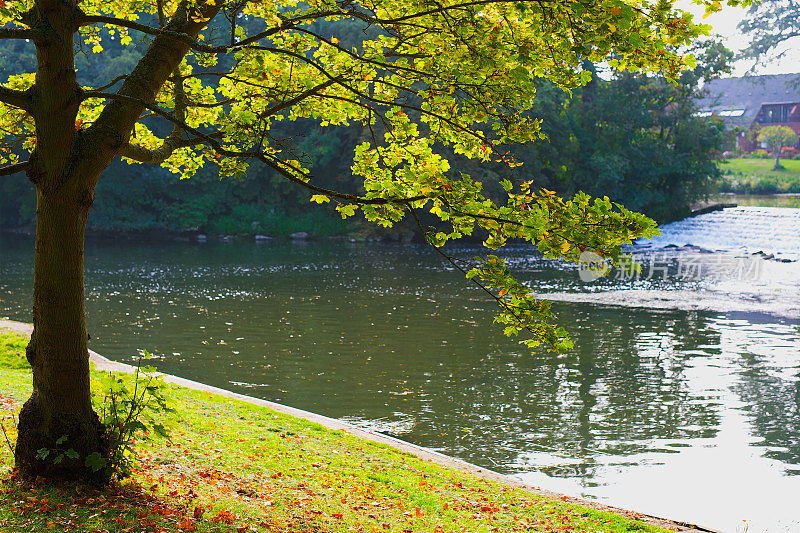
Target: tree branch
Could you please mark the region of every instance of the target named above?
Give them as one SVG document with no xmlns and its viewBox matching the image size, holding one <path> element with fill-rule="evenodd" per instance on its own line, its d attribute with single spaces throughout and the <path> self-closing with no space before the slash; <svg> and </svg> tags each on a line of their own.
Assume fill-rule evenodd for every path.
<svg viewBox="0 0 800 533">
<path fill-rule="evenodd" d="M 468 276 L 468 271 L 458 264 L 458 260 L 454 257 L 446 253 L 438 246 L 431 241 L 428 233 L 422 224 L 414 208 L 408 207 L 411 214 L 426 243 L 430 245 L 433 249 L 474 284 L 496 301 L 500 306 L 504 308 L 517 320 L 519 325 L 527 330 L 531 333 L 535 333 L 530 328 L 524 325 L 524 321 L 502 296 L 495 295 L 488 287 L 473 277 Z"/>
<path fill-rule="evenodd" d="M 81 26 L 91 25 L 100 23 L 114 25 L 131 29 L 147 34 L 155 36 L 165 36 L 182 42 L 194 49 L 203 52 L 207 52 L 202 48 L 212 48 L 199 42 L 188 34 L 180 31 L 175 31 L 155 28 L 136 22 L 109 16 L 97 15 L 88 15 L 81 17 L 78 21 L 78 25 Z"/>
<path fill-rule="evenodd" d="M 124 81 L 127 77 L 127 75 L 120 75 L 115 78 L 106 84 L 102 86 L 95 89 L 93 90 L 102 91 L 106 90 L 108 89 L 120 81 Z"/>
<path fill-rule="evenodd" d="M 345 82 L 342 76 L 335 76 L 329 72 L 315 61 L 301 54 L 288 50 L 279 48 L 258 46 L 258 48 L 270 52 L 287 55 L 305 63 L 309 65 L 333 82 L 366 101 L 368 101 L 379 105 L 396 106 L 430 116 L 480 140 L 485 143 L 489 141 L 482 134 L 445 116 L 420 107 L 382 99 L 374 97 Z M 331 99 L 338 99 L 352 102 L 360 105 L 364 105 L 360 102 L 332 95 L 326 95 L 325 97 Z"/>
<path fill-rule="evenodd" d="M 131 29 L 150 35 L 169 37 L 184 43 L 193 50 L 203 53 L 224 53 L 243 48 L 260 40 L 290 28 L 299 22 L 337 15 L 343 15 L 347 13 L 337 10 L 330 10 L 311 13 L 290 19 L 283 18 L 280 25 L 256 34 L 231 45 L 213 46 L 202 43 L 186 32 L 156 28 L 132 21 L 109 16 L 95 15 L 81 17 L 77 24 L 81 26 L 96 24 L 100 23 L 114 25 Z"/>
<path fill-rule="evenodd" d="M 173 96 L 175 104 L 174 110 L 177 120 L 169 137 L 172 141 L 180 141 L 184 131 L 179 123 L 185 123 L 186 110 L 188 102 L 188 98 L 183 87 L 183 78 L 181 77 L 180 68 L 177 67 L 172 78 L 173 84 Z"/>
<path fill-rule="evenodd" d="M 208 143 L 207 138 L 203 138 L 197 137 L 190 139 L 174 139 L 169 137 L 162 143 L 161 147 L 154 149 L 149 149 L 128 143 L 120 150 L 119 155 L 142 163 L 159 164 L 167 159 L 176 149 L 204 144 Z M 222 134 L 209 134 L 208 138 L 221 138 Z"/>
<path fill-rule="evenodd" d="M 260 161 L 278 172 L 290 181 L 314 192 L 328 197 L 361 205 L 377 205 L 398 204 L 407 205 L 413 202 L 432 198 L 436 195 L 421 195 L 405 198 L 368 198 L 336 191 L 316 186 L 308 182 L 310 176 L 287 162 L 281 161 L 266 153 L 259 151 L 242 151 L 225 148 L 217 138 L 219 134 L 211 133 L 205 133 L 180 121 L 166 111 L 154 105 L 123 94 L 106 93 L 98 91 L 87 91 L 84 97 L 92 97 L 110 99 L 135 105 L 148 110 L 197 137 L 191 141 L 203 141 L 212 147 L 216 153 L 228 157 L 254 159 Z"/>
<path fill-rule="evenodd" d="M 9 165 L 0 168 L 0 176 L 12 175 L 16 173 L 25 171 L 30 165 L 30 161 L 25 161 L 18 163 Z"/>
<path fill-rule="evenodd" d="M 233 98 L 229 98 L 219 101 L 211 102 L 207 103 L 201 102 L 188 101 L 187 108 L 213 108 L 222 106 L 233 103 L 239 101 L 239 99 Z"/>
<path fill-rule="evenodd" d="M 0 85 L 0 102 L 26 111 L 30 111 L 30 100 L 27 92 L 8 88 Z"/>
<path fill-rule="evenodd" d="M 224 5 L 224 0 L 214 0 L 210 3 L 203 4 L 199 16 L 194 16 L 188 1 L 184 0 L 179 5 L 174 14 L 162 30 L 154 30 L 159 32 L 137 65 L 125 80 L 117 93 L 130 99 L 115 99 L 106 106 L 90 129 L 96 132 L 121 132 L 124 137 L 115 141 L 124 145 L 146 106 L 155 101 L 156 95 L 168 78 L 173 75 L 200 32 Z M 176 83 L 182 83 L 179 78 Z M 88 17 L 90 20 L 97 17 Z M 174 42 L 177 37 L 179 42 Z"/>
<path fill-rule="evenodd" d="M 315 95 L 326 88 L 336 83 L 339 83 L 339 75 L 338 77 L 331 78 L 305 91 L 290 99 L 286 100 L 267 109 L 260 113 L 260 117 L 268 117 L 273 115 L 282 110 L 292 106 L 300 102 L 305 99 Z"/>
<path fill-rule="evenodd" d="M 37 32 L 31 29 L 21 28 L 0 28 L 0 39 L 33 39 L 37 36 Z"/>
</svg>

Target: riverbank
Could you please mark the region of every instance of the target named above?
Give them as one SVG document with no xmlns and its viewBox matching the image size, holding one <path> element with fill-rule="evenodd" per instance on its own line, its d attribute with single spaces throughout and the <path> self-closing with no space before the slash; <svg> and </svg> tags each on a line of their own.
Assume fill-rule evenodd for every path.
<svg viewBox="0 0 800 533">
<path fill-rule="evenodd" d="M 35 530 L 62 527 L 67 519 L 80 530 L 125 531 L 131 516 L 154 531 L 383 531 L 511 531 L 532 529 L 570 531 L 691 530 L 686 526 L 627 512 L 611 513 L 598 507 L 576 505 L 577 500 L 527 487 L 502 476 L 378 434 L 356 435 L 363 430 L 317 415 L 299 419 L 228 392 L 226 396 L 207 392 L 215 389 L 196 384 L 201 390 L 175 386 L 172 392 L 177 411 L 168 420 L 171 439 L 137 444 L 141 462 L 130 481 L 98 494 L 86 489 L 23 484 L 10 477 L 11 455 L 8 449 L 0 451 L 0 475 L 6 504 L 0 504 L 0 528 Z M 24 366 L 22 337 L 6 334 L 0 344 L 0 387 L 4 418 L 14 414 L 29 393 L 29 372 Z M 101 367 L 125 371 L 126 367 L 95 355 L 94 379 Z M 0 325 L 25 331 L 25 325 L 7 322 Z M 190 381 L 169 377 L 169 381 L 193 385 Z"/>
<path fill-rule="evenodd" d="M 752 194 L 761 195 L 783 193 L 800 193 L 800 160 L 786 159 L 781 159 L 781 169 L 774 171 L 774 157 L 764 159 L 758 158 L 738 158 L 726 159 L 719 162 L 719 167 L 724 175 L 720 188 L 721 192 L 744 194 Z"/>
<path fill-rule="evenodd" d="M 260 231 L 233 234 L 211 233 L 193 230 L 189 231 L 176 231 L 164 229 L 152 230 L 102 230 L 86 229 L 86 240 L 95 242 L 110 241 L 164 243 L 176 242 L 202 244 L 217 242 L 229 243 L 234 242 L 253 242 L 260 244 L 271 242 L 289 242 L 302 243 L 309 241 L 345 241 L 353 243 L 360 242 L 386 242 L 409 243 L 414 241 L 423 242 L 419 234 L 407 228 L 397 227 L 388 230 L 379 228 L 375 229 L 362 226 L 357 226 L 354 230 L 341 233 L 321 233 L 312 228 L 307 231 L 300 231 L 289 233 L 274 233 L 264 234 Z M 32 238 L 35 236 L 35 226 L 5 227 L 0 226 L 0 234 L 19 235 Z M 483 241 L 478 237 L 464 239 L 464 242 L 478 243 Z"/>
<path fill-rule="evenodd" d="M 777 207 L 800 208 L 800 193 L 764 194 L 763 195 L 755 194 L 721 193 L 710 198 L 710 203 L 735 204 L 738 206 L 759 207 Z"/>
</svg>

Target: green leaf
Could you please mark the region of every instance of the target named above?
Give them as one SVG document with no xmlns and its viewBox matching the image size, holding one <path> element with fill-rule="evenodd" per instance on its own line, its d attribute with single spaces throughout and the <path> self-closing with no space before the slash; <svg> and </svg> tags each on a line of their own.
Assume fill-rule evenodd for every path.
<svg viewBox="0 0 800 533">
<path fill-rule="evenodd" d="M 86 467 L 90 468 L 94 473 L 105 467 L 107 463 L 105 459 L 101 456 L 99 452 L 93 452 L 87 456 L 84 463 Z"/>
<path fill-rule="evenodd" d="M 335 208 L 341 215 L 343 219 L 344 219 L 355 214 L 357 207 L 355 204 L 347 204 L 343 205 L 340 205 Z"/>
</svg>

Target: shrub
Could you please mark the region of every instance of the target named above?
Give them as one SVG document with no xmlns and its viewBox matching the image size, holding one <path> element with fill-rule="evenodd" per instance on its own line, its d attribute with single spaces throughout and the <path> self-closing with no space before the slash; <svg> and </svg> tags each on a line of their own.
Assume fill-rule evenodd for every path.
<svg viewBox="0 0 800 533">
<path fill-rule="evenodd" d="M 752 186 L 752 194 L 774 194 L 779 192 L 779 187 L 777 179 L 771 178 L 762 178 Z"/>
<path fill-rule="evenodd" d="M 798 149 L 794 147 L 790 146 L 786 146 L 781 149 L 781 153 L 779 157 L 788 159 L 793 158 L 798 155 Z"/>
<path fill-rule="evenodd" d="M 734 192 L 734 187 L 732 182 L 728 177 L 724 177 L 719 180 L 717 187 L 717 191 L 721 193 L 725 193 Z"/>
<path fill-rule="evenodd" d="M 787 188 L 787 192 L 792 193 L 800 193 L 800 178 L 798 178 L 793 181 L 789 183 Z"/>
<path fill-rule="evenodd" d="M 141 367 L 141 357 L 150 357 L 149 352 L 143 350 L 133 376 L 104 372 L 101 376 L 101 388 L 93 396 L 94 406 L 106 428 L 106 433 L 109 440 L 109 456 L 105 458 L 98 453 L 90 454 L 85 461 L 86 467 L 96 471 L 104 469 L 108 478 L 124 479 L 130 475 L 136 458 L 134 444 L 137 438 L 147 440 L 154 436 L 167 437 L 167 431 L 161 420 L 164 414 L 173 411 L 167 400 L 167 386 L 152 367 Z"/>
<path fill-rule="evenodd" d="M 771 157 L 769 153 L 765 150 L 763 149 L 758 149 L 750 153 L 751 157 L 763 159 L 767 159 Z"/>
<path fill-rule="evenodd" d="M 95 471 L 103 470 L 107 479 L 115 478 L 122 479 L 130 475 L 135 458 L 133 447 L 136 438 L 148 439 L 155 435 L 166 436 L 167 432 L 160 419 L 167 412 L 171 412 L 166 396 L 167 386 L 160 377 L 154 374 L 155 368 L 138 366 L 133 376 L 104 372 L 100 379 L 100 387 L 93 387 L 93 405 L 106 429 L 110 452 L 108 457 L 103 457 L 98 453 L 94 453 L 85 458 L 85 466 Z M 25 369 L 30 368 L 24 353 L 29 340 L 12 333 L 0 333 L 0 369 Z M 37 457 L 41 460 L 48 460 L 57 464 L 67 459 L 75 459 L 79 456 L 69 445 L 65 434 L 58 439 L 55 447 L 37 449 Z M 13 433 L 17 422 L 13 416 L 0 418 L 0 439 L 14 453 Z M 142 352 L 142 357 L 149 357 L 148 352 Z M 5 424 L 7 418 L 10 424 Z"/>
</svg>

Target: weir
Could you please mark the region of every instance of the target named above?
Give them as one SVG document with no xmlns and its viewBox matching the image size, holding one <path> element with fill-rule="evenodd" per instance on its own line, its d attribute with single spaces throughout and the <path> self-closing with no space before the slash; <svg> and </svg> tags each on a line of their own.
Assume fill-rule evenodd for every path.
<svg viewBox="0 0 800 533">
<path fill-rule="evenodd" d="M 800 209 L 777 207 L 757 207 L 744 206 L 729 208 L 688 218 L 661 226 L 661 234 L 650 241 L 638 241 L 639 245 L 649 245 L 655 248 L 664 247 L 670 245 L 681 246 L 689 244 L 713 251 L 725 251 L 773 254 L 777 257 L 793 260 L 800 260 Z"/>
</svg>

